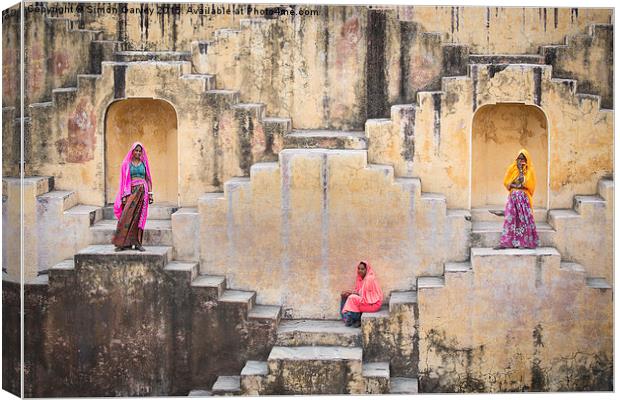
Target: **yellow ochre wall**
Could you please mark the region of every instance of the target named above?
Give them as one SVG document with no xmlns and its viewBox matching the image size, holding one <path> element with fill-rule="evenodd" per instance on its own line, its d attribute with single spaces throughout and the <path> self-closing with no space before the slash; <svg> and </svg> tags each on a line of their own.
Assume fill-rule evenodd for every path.
<svg viewBox="0 0 620 400">
<path fill-rule="evenodd" d="M 132 143 L 137 141 L 143 144 L 148 155 L 153 184 L 154 197 L 157 203 L 170 203 L 178 206 L 178 152 L 177 121 L 176 112 L 170 103 L 160 100 L 137 98 L 133 98 L 115 102 L 111 104 L 106 115 L 105 138 L 106 172 L 106 203 L 113 203 L 118 189 L 120 166 Z"/>
<path fill-rule="evenodd" d="M 497 104 L 482 107 L 475 112 L 472 129 L 472 207 L 491 205 L 502 205 L 506 200 L 507 192 L 503 185 L 503 178 L 508 165 L 515 159 L 520 149 L 525 148 L 530 154 L 536 173 L 537 187 L 533 197 L 535 207 L 547 208 L 547 181 L 548 138 L 546 116 L 537 106 L 517 104 Z"/>
</svg>

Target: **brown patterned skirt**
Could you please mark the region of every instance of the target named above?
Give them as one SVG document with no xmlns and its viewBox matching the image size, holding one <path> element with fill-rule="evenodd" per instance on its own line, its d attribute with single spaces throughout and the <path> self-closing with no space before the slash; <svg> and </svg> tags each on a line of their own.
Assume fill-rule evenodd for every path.
<svg viewBox="0 0 620 400">
<path fill-rule="evenodd" d="M 139 227 L 139 222 L 144 200 L 144 189 L 143 185 L 137 185 L 132 187 L 132 193 L 127 197 L 126 202 L 123 207 L 121 216 L 117 224 L 117 227 L 112 242 L 116 247 L 128 247 L 134 245 L 141 245 L 142 239 L 142 231 Z"/>
</svg>

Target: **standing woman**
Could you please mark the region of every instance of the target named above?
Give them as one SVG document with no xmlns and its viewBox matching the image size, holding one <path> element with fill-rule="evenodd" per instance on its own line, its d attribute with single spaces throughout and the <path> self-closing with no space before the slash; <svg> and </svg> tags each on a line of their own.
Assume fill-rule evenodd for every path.
<svg viewBox="0 0 620 400">
<path fill-rule="evenodd" d="M 534 193 L 536 182 L 535 172 L 529 152 L 521 148 L 515 161 L 509 165 L 504 178 L 504 185 L 509 192 L 504 213 L 505 218 L 499 246 L 495 249 L 510 248 L 536 248 L 539 242 L 533 212 L 533 204 L 532 197 Z"/>
<path fill-rule="evenodd" d="M 131 147 L 124 159 L 121 168 L 119 188 L 114 204 L 114 212 L 118 220 L 117 227 L 112 242 L 116 246 L 115 251 L 129 249 L 133 246 L 140 251 L 146 251 L 142 244 L 143 234 L 148 212 L 148 205 L 153 203 L 152 180 L 146 151 L 141 143 L 135 142 Z"/>
</svg>

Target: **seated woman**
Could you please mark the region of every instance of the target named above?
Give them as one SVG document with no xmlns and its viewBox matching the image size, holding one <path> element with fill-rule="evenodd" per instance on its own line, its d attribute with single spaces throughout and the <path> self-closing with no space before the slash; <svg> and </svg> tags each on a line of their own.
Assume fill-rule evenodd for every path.
<svg viewBox="0 0 620 400">
<path fill-rule="evenodd" d="M 345 291 L 341 293 L 341 309 L 340 313 L 345 322 L 345 326 L 361 327 L 361 314 L 364 312 L 377 312 L 381 307 L 383 298 L 383 294 L 377 280 L 374 272 L 369 263 L 365 261 L 361 261 L 357 267 L 357 273 L 354 291 Z"/>
<path fill-rule="evenodd" d="M 536 248 L 539 242 L 533 212 L 533 206 L 532 197 L 534 193 L 536 182 L 535 173 L 530 156 L 527 150 L 521 148 L 515 161 L 509 165 L 504 178 L 504 185 L 509 192 L 504 213 L 504 223 L 500 243 L 495 249 L 514 248 Z"/>
</svg>

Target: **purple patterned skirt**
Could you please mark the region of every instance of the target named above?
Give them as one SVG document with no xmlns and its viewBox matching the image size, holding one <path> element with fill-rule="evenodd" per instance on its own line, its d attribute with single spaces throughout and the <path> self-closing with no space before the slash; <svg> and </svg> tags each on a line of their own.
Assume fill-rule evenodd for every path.
<svg viewBox="0 0 620 400">
<path fill-rule="evenodd" d="M 500 247 L 513 248 L 536 248 L 539 243 L 539 241 L 532 209 L 531 209 L 528 197 L 524 191 L 520 190 L 512 190 L 509 195 L 505 208 L 505 218 L 500 243 Z"/>
</svg>

